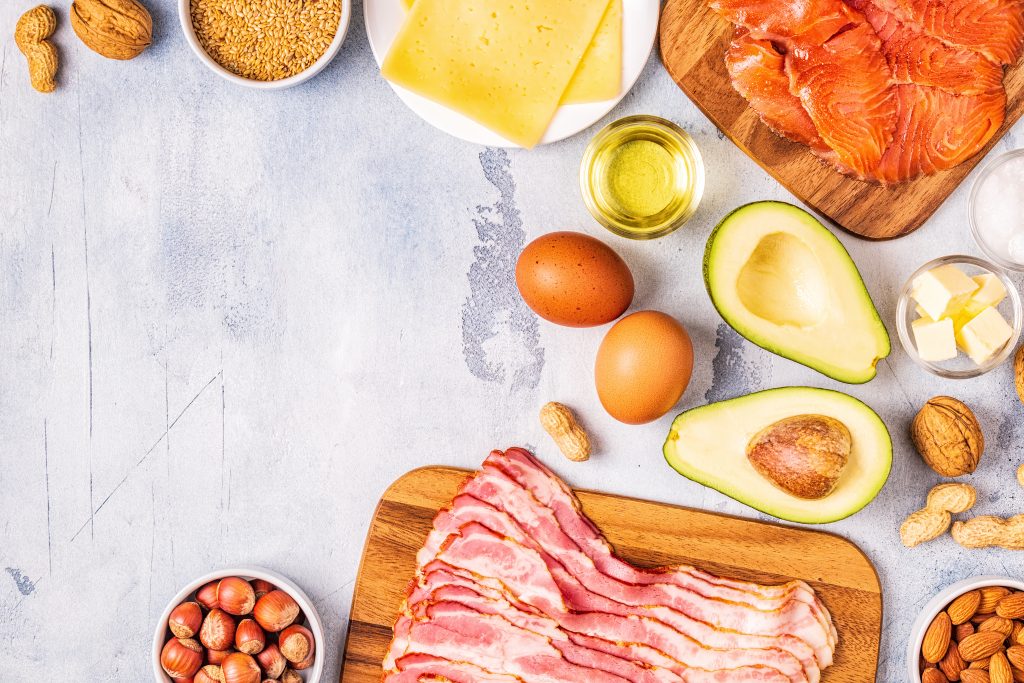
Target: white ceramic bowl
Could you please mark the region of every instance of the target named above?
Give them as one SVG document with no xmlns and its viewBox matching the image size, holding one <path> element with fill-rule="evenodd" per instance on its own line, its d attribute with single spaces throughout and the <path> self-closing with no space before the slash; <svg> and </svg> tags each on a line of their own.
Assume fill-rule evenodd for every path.
<svg viewBox="0 0 1024 683">
<path fill-rule="evenodd" d="M 1024 591 L 1024 581 L 1003 576 L 987 575 L 970 578 L 954 583 L 941 591 L 923 608 L 912 627 L 906 657 L 908 683 L 921 683 L 919 668 L 920 654 L 925 632 L 935 616 L 957 597 L 972 590 L 989 586 L 1001 586 Z"/>
<path fill-rule="evenodd" d="M 185 585 L 167 604 L 156 624 L 153 638 L 152 653 L 152 663 L 156 683 L 173 683 L 171 678 L 163 672 L 160 662 L 160 655 L 165 642 L 171 637 L 167 624 L 170 613 L 176 606 L 190 598 L 200 588 L 207 583 L 230 576 L 237 576 L 248 580 L 263 579 L 289 594 L 298 604 L 307 621 L 306 625 L 313 634 L 316 648 L 313 666 L 299 673 L 303 676 L 305 683 L 320 683 L 325 666 L 326 656 L 326 644 L 322 621 L 313 603 L 303 590 L 287 577 L 268 569 L 250 566 L 236 566 L 217 570 L 199 577 Z"/>
<path fill-rule="evenodd" d="M 341 16 L 336 34 L 324 54 L 315 62 L 303 71 L 290 77 L 273 81 L 263 81 L 246 78 L 233 73 L 216 62 L 204 49 L 200 43 L 193 26 L 190 12 L 191 0 L 178 0 L 179 21 L 186 40 L 200 61 L 215 73 L 231 82 L 251 88 L 266 90 L 276 90 L 289 88 L 309 80 L 323 70 L 338 53 L 346 37 L 351 15 L 351 0 L 342 0 Z"/>
</svg>

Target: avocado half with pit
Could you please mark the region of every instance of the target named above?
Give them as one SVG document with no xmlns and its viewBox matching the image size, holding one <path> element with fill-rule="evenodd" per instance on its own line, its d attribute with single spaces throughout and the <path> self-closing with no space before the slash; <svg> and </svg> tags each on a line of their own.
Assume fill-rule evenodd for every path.
<svg viewBox="0 0 1024 683">
<path fill-rule="evenodd" d="M 890 354 L 890 340 L 858 270 L 842 243 L 812 215 L 793 205 L 775 201 L 761 201 L 739 207 L 721 221 L 708 239 L 704 262 L 704 280 L 712 302 L 726 322 L 747 339 L 765 349 L 816 370 L 836 380 L 857 385 L 875 378 L 877 362 Z"/>
<path fill-rule="evenodd" d="M 888 478 L 892 460 L 892 443 L 887 429 L 877 414 L 863 402 L 846 394 L 830 390 L 804 387 L 787 387 L 759 392 L 685 411 L 675 418 L 663 448 L 664 455 L 670 466 L 685 477 L 716 490 L 742 503 L 783 520 L 813 524 L 833 522 L 852 515 L 873 500 Z M 748 459 L 747 450 L 752 440 L 765 429 L 781 421 L 800 415 L 825 416 L 841 422 L 850 433 L 850 452 L 830 494 L 818 499 L 801 498 L 785 491 L 760 473 Z"/>
</svg>

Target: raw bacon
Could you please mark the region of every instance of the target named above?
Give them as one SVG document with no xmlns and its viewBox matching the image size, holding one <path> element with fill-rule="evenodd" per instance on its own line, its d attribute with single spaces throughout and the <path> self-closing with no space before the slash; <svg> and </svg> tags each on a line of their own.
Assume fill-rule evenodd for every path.
<svg viewBox="0 0 1024 683">
<path fill-rule="evenodd" d="M 433 681 L 500 683 L 552 683 L 556 681 L 610 683 L 724 683 L 734 681 L 765 683 L 818 683 L 821 669 L 831 664 L 837 636 L 828 613 L 808 585 L 796 581 L 782 586 L 767 586 L 717 577 L 689 566 L 642 571 L 618 559 L 565 484 L 524 450 L 493 451 L 481 472 L 468 480 L 449 508 L 440 512 L 422 550 L 417 555 L 418 570 L 394 628 L 394 636 L 383 665 L 386 683 Z"/>
</svg>

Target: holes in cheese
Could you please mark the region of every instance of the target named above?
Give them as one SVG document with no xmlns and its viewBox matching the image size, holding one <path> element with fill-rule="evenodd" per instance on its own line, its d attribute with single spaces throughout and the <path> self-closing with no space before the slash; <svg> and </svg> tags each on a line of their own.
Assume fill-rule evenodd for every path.
<svg viewBox="0 0 1024 683">
<path fill-rule="evenodd" d="M 529 3 L 511 3 L 506 0 L 415 0 L 382 65 L 382 75 L 392 82 L 468 116 L 515 143 L 530 148 L 541 139 L 609 8 L 610 0 L 534 0 Z"/>
</svg>

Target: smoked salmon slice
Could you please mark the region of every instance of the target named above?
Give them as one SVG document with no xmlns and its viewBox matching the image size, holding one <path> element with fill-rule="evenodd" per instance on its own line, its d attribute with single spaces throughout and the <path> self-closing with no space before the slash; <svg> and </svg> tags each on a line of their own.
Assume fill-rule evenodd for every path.
<svg viewBox="0 0 1024 683">
<path fill-rule="evenodd" d="M 865 180 L 896 183 L 951 168 L 978 153 L 993 138 L 1005 119 L 1006 94 L 1003 85 L 1003 65 L 1017 62 L 1024 50 L 1024 0 L 709 0 L 711 7 L 737 25 L 724 61 L 734 86 L 771 131 L 809 147 L 813 153 L 843 173 Z"/>
<path fill-rule="evenodd" d="M 937 88 L 913 85 L 900 85 L 895 87 L 898 116 L 894 140 L 883 156 L 875 174 L 880 181 L 887 183 L 901 182 L 922 174 L 929 174 L 952 168 L 980 151 L 1001 126 L 1005 115 L 1006 96 L 1003 90 L 975 95 L 956 95 Z"/>
<path fill-rule="evenodd" d="M 834 157 L 835 155 L 818 133 L 817 129 L 798 98 L 789 91 L 789 77 L 785 71 L 785 58 L 770 41 L 754 38 L 746 28 L 738 27 L 726 56 L 726 65 L 735 88 L 747 101 L 763 122 L 776 133 L 791 140 L 808 146 L 818 154 Z"/>
<path fill-rule="evenodd" d="M 1002 89 L 1003 70 L 1001 66 L 973 50 L 949 45 L 899 20 L 895 15 L 885 11 L 872 2 L 865 0 L 850 2 L 863 13 L 881 40 L 883 53 L 889 65 L 895 83 L 933 86 L 955 94 L 973 95 Z"/>
<path fill-rule="evenodd" d="M 997 64 L 1013 64 L 1019 59 L 1024 43 L 1024 4 L 1019 0 L 876 0 L 879 7 L 897 18 L 950 45 L 975 50 Z M 849 4 L 856 6 L 857 2 L 853 1 Z"/>
<path fill-rule="evenodd" d="M 797 46 L 786 57 L 786 69 L 790 79 L 790 89 L 800 100 L 822 138 L 836 154 L 841 164 L 859 178 L 869 178 L 895 135 L 896 103 L 890 84 L 890 71 L 880 49 L 880 40 L 869 24 L 863 23 L 834 37 L 821 46 Z"/>
<path fill-rule="evenodd" d="M 748 28 L 757 38 L 774 39 L 796 39 L 812 45 L 820 45 L 851 24 L 859 23 L 864 20 L 856 11 L 840 0 L 787 0 L 783 2 L 773 2 L 769 0 L 710 0 L 709 7 L 733 23 Z"/>
</svg>

